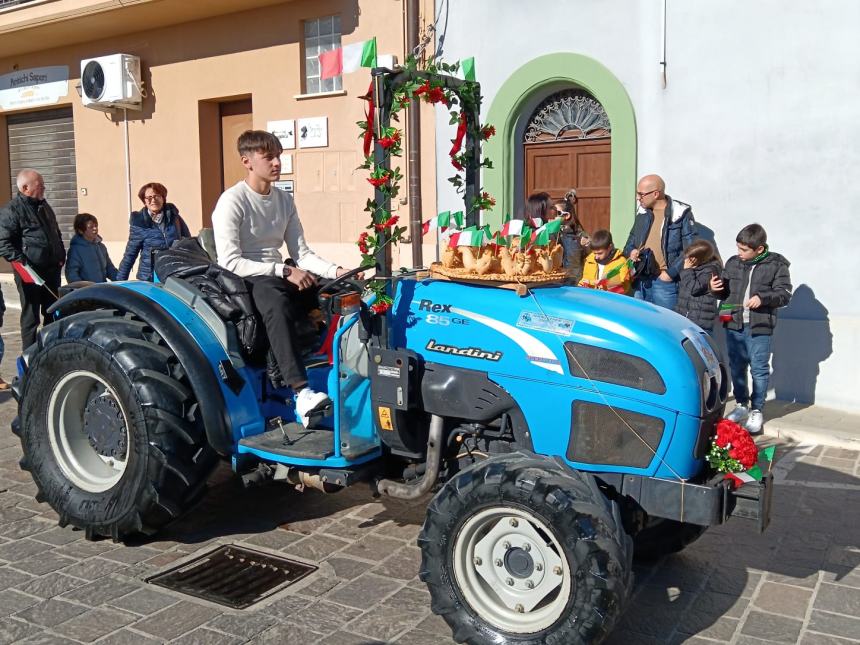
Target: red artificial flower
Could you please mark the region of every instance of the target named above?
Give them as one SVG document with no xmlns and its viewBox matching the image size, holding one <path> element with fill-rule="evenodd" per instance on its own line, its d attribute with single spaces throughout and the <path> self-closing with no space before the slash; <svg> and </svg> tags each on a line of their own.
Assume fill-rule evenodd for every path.
<svg viewBox="0 0 860 645">
<path fill-rule="evenodd" d="M 390 175 L 385 175 L 380 177 L 371 177 L 367 178 L 368 182 L 375 187 L 379 187 L 387 183 L 389 179 Z"/>
<path fill-rule="evenodd" d="M 382 223 L 378 223 L 374 225 L 375 229 L 380 232 L 387 228 L 395 225 L 399 219 L 399 216 L 390 216 L 386 221 Z"/>
<path fill-rule="evenodd" d="M 721 419 L 717 425 L 717 435 L 713 443 L 722 448 L 729 448 L 729 456 L 742 464 L 746 470 L 757 464 L 758 451 L 754 441 L 747 430 L 739 425 L 727 419 Z"/>
<path fill-rule="evenodd" d="M 459 171 L 463 171 L 464 167 L 456 158 L 452 156 L 451 160 L 453 168 L 454 167 Z"/>
<path fill-rule="evenodd" d="M 396 129 L 394 133 L 391 137 L 383 137 L 379 139 L 379 143 L 385 150 L 398 144 L 400 140 L 400 132 Z"/>
<path fill-rule="evenodd" d="M 377 314 L 383 314 L 387 312 L 390 308 L 391 304 L 387 301 L 379 301 L 370 306 L 373 312 Z"/>
<path fill-rule="evenodd" d="M 495 206 L 496 202 L 496 200 L 487 192 L 483 192 L 482 194 L 482 198 L 490 207 Z"/>
<path fill-rule="evenodd" d="M 362 254 L 366 254 L 370 251 L 367 244 L 367 240 L 369 236 L 369 232 L 362 232 L 359 237 L 357 242 L 359 249 Z"/>
<path fill-rule="evenodd" d="M 443 103 L 447 106 L 450 104 L 445 96 L 444 91 L 441 87 L 433 87 L 427 95 L 427 100 L 432 104 Z"/>
<path fill-rule="evenodd" d="M 487 140 L 496 134 L 496 130 L 494 126 L 490 125 L 485 125 L 481 130 L 481 137 L 483 140 Z"/>
<path fill-rule="evenodd" d="M 430 91 L 430 86 L 429 81 L 425 81 L 425 83 L 420 86 L 413 92 L 413 96 L 419 96 L 425 93 Z"/>
</svg>

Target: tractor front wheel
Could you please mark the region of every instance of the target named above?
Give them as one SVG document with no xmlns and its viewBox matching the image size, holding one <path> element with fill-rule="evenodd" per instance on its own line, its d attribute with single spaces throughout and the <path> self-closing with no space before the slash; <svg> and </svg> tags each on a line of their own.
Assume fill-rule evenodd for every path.
<svg viewBox="0 0 860 645">
<path fill-rule="evenodd" d="M 143 322 L 114 311 L 103 310 L 72 315 L 43 328 L 35 345 L 27 350 L 18 417 L 12 429 L 20 436 L 24 455 L 20 466 L 31 473 L 38 488 L 37 500 L 48 502 L 59 515 L 60 526 L 70 524 L 86 531 L 86 537 L 106 536 L 118 540 L 138 532 L 151 534 L 187 510 L 205 492 L 205 481 L 218 459 L 208 444 L 184 370 L 166 344 Z"/>
<path fill-rule="evenodd" d="M 589 475 L 571 470 L 558 461 L 520 452 L 490 458 L 462 472 L 448 482 L 430 504 L 419 541 L 422 551 L 421 579 L 429 586 L 434 613 L 441 614 L 451 627 L 455 640 L 473 645 L 498 644 L 536 645 L 540 643 L 598 643 L 608 634 L 620 614 L 631 587 L 632 542 L 623 529 L 618 507 L 606 498 Z"/>
</svg>

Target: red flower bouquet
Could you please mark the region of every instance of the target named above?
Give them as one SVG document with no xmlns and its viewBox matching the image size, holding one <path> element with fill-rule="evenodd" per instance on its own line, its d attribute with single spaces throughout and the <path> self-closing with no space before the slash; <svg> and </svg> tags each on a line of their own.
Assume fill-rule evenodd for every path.
<svg viewBox="0 0 860 645">
<path fill-rule="evenodd" d="M 758 457 L 758 450 L 749 432 L 739 425 L 727 419 L 721 419 L 717 425 L 717 433 L 707 457 L 709 463 L 717 472 L 730 473 L 744 471 L 756 465 Z"/>
</svg>

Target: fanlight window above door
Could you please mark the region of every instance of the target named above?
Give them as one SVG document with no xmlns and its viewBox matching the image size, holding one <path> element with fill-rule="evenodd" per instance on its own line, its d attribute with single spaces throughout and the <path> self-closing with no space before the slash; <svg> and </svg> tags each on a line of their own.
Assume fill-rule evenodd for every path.
<svg viewBox="0 0 860 645">
<path fill-rule="evenodd" d="M 573 140 L 605 138 L 610 136 L 611 128 L 608 117 L 602 105 L 590 95 L 580 90 L 566 90 L 552 95 L 542 102 L 532 114 L 525 132 L 524 143 L 549 142 L 564 140 Z"/>
</svg>

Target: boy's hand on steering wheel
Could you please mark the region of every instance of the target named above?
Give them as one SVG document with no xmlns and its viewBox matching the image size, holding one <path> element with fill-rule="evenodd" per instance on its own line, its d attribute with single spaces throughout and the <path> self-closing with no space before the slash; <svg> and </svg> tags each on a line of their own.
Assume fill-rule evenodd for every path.
<svg viewBox="0 0 860 645">
<path fill-rule="evenodd" d="M 340 277 L 345 274 L 351 271 L 342 267 L 338 267 L 336 271 L 336 277 Z M 352 277 L 357 280 L 364 280 L 364 272 L 359 272 Z"/>
<path fill-rule="evenodd" d="M 316 285 L 316 280 L 313 275 L 296 267 L 292 267 L 288 275 L 284 277 L 286 281 L 295 285 L 300 290 L 304 290 L 312 287 Z"/>
</svg>

